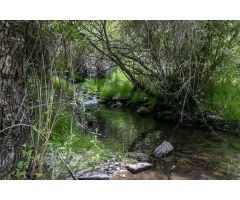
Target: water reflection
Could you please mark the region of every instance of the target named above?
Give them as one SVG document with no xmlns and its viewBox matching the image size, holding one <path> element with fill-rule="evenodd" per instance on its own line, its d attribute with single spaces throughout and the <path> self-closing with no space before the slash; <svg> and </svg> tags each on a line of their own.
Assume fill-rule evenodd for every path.
<svg viewBox="0 0 240 200">
<path fill-rule="evenodd" d="M 153 151 L 162 141 L 166 140 L 172 143 L 175 148 L 174 152 L 165 161 L 152 158 L 152 162 L 154 165 L 151 175 L 157 173 L 159 177 L 162 174 L 167 174 L 172 165 L 176 165 L 175 177 L 181 177 L 185 179 L 238 179 L 240 176 L 240 136 L 228 133 L 218 133 L 212 136 L 210 130 L 180 129 L 174 130 L 174 124 L 163 123 L 151 116 L 139 116 L 134 110 L 111 108 L 101 106 L 99 110 L 95 115 L 97 119 L 97 123 L 92 129 L 98 128 L 101 134 L 100 138 L 108 144 L 113 143 L 120 144 L 128 151 L 134 151 L 146 153 L 152 155 Z"/>
</svg>

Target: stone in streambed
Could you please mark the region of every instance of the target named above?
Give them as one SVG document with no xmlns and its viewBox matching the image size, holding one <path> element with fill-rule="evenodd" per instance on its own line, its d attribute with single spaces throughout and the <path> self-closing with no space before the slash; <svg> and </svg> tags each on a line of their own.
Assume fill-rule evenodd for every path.
<svg viewBox="0 0 240 200">
<path fill-rule="evenodd" d="M 137 173 L 150 169 L 153 165 L 149 163 L 137 163 L 135 164 L 127 164 L 126 166 L 127 170 L 134 174 Z"/>
<path fill-rule="evenodd" d="M 150 113 L 150 110 L 146 107 L 142 106 L 138 108 L 136 112 L 139 114 L 144 115 L 146 115 Z"/>
<path fill-rule="evenodd" d="M 162 158 L 166 156 L 172 151 L 173 151 L 174 148 L 172 147 L 174 146 L 170 145 L 172 144 L 166 141 L 165 140 L 162 144 L 157 147 L 154 151 L 154 156 L 158 158 Z"/>
<path fill-rule="evenodd" d="M 109 180 L 110 178 L 108 175 L 104 174 L 98 174 L 96 175 L 84 176 L 77 178 L 80 180 Z"/>
</svg>

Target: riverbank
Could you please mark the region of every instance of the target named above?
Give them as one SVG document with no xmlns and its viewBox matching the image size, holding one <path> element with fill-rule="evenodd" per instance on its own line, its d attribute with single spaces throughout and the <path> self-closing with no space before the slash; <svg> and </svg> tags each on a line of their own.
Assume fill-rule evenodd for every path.
<svg viewBox="0 0 240 200">
<path fill-rule="evenodd" d="M 95 119 L 93 123 L 87 128 L 87 134 L 98 127 L 98 141 L 104 145 L 105 150 L 112 152 L 111 155 L 115 155 L 115 161 L 111 156 L 104 161 L 97 163 L 85 170 L 79 169 L 74 171 L 80 179 L 88 179 L 101 179 L 95 177 L 101 175 L 103 179 L 155 179 L 238 179 L 240 175 L 240 161 L 239 157 L 240 145 L 240 139 L 239 134 L 229 132 L 219 131 L 212 132 L 208 128 L 207 130 L 190 127 L 185 128 L 181 127 L 175 129 L 175 124 L 171 122 L 160 121 L 151 114 L 147 115 L 139 115 L 134 109 L 124 108 L 125 109 L 113 108 L 100 104 L 97 111 L 93 115 Z M 152 168 L 146 171 L 135 174 L 126 171 L 126 164 L 139 162 L 137 158 L 129 157 L 129 152 L 146 154 L 149 158 L 148 162 L 152 164 Z M 165 140 L 170 142 L 173 146 L 174 150 L 171 155 L 167 156 L 164 160 L 156 158 L 153 154 L 155 148 L 161 144 Z M 175 166 L 174 170 L 170 175 L 170 169 Z M 91 156 L 87 159 L 92 160 Z"/>
</svg>

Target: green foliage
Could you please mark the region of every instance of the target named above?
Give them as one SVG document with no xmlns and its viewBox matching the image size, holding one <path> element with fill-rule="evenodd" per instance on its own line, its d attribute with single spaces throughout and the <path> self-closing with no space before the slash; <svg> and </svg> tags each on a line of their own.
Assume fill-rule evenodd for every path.
<svg viewBox="0 0 240 200">
<path fill-rule="evenodd" d="M 97 81 L 96 81 L 92 78 L 88 78 L 90 79 L 86 79 L 85 82 L 84 82 L 81 84 L 81 88 L 86 92 L 90 94 L 96 94 L 98 90 L 98 86 Z"/>
<path fill-rule="evenodd" d="M 137 89 L 133 91 L 130 98 L 130 102 L 134 105 L 145 104 L 148 108 L 152 109 L 156 106 L 157 102 L 157 99 L 153 97 L 148 96 L 148 95 L 139 89 Z"/>
<path fill-rule="evenodd" d="M 95 166 L 95 165 L 99 164 L 110 157 L 110 151 L 106 148 L 104 144 L 98 140 L 97 135 L 98 137 L 98 129 L 97 131 L 86 134 L 80 129 L 78 120 L 76 118 L 72 117 L 71 113 L 65 111 L 61 113 L 61 114 L 53 129 L 53 133 L 51 139 L 51 148 L 54 155 L 57 151 L 61 151 L 62 156 L 64 160 L 68 160 L 70 167 L 75 170 L 84 169 Z M 62 164 L 63 163 L 56 159 L 54 165 L 57 171 L 56 173 L 61 173 L 62 168 L 63 168 Z"/>
<path fill-rule="evenodd" d="M 144 102 L 146 100 L 147 96 L 144 92 L 139 89 L 137 89 L 133 91 L 130 99 L 131 103 L 136 104 L 138 104 Z"/>
<path fill-rule="evenodd" d="M 75 90 L 76 89 L 74 85 L 68 82 L 64 79 L 62 79 L 57 76 L 56 76 L 52 78 L 53 83 L 55 88 L 59 91 L 61 91 L 68 94 L 70 96 L 72 96 Z"/>
<path fill-rule="evenodd" d="M 127 78 L 120 70 L 115 70 L 108 79 L 106 79 L 104 84 L 100 89 L 100 98 L 105 99 L 112 99 L 112 97 L 116 97 L 120 99 L 127 98 L 129 97 L 133 86 L 132 85 L 132 84 Z"/>
<path fill-rule="evenodd" d="M 148 108 L 152 109 L 156 106 L 157 102 L 157 98 L 148 96 L 146 104 Z"/>
<path fill-rule="evenodd" d="M 129 99 L 129 100 L 132 104 L 136 106 L 140 104 L 144 104 L 150 108 L 153 108 L 156 104 L 156 98 L 151 97 L 146 94 L 142 90 L 134 88 L 132 84 L 123 73 L 119 70 L 115 70 L 110 76 L 104 79 L 98 79 L 94 80 L 93 78 L 86 79 L 86 81 L 85 82 L 81 84 L 82 89 L 86 92 L 91 95 L 99 95 L 101 99 L 109 100 L 115 97 L 119 99 Z"/>
<path fill-rule="evenodd" d="M 76 127 L 76 122 L 72 115 L 68 112 L 67 111 L 63 111 L 59 113 L 58 118 L 58 119 L 55 124 L 52 131 L 53 132 L 52 136 L 54 141 L 56 142 L 57 141 L 60 143 L 64 144 L 65 141 L 69 135 L 71 131 L 73 132 L 77 132 L 78 130 L 77 125 Z"/>
<path fill-rule="evenodd" d="M 218 72 L 214 78 L 212 83 L 207 87 L 202 96 L 201 100 L 201 104 L 203 108 L 206 108 L 217 113 L 222 116 L 227 120 L 234 121 L 239 121 L 240 119 L 240 86 L 239 69 L 229 66 Z"/>
<path fill-rule="evenodd" d="M 105 22 L 94 21 L 91 23 L 83 23 L 88 27 L 82 31 L 83 35 L 87 35 L 88 40 L 102 53 L 120 67 L 123 72 L 127 74 L 129 79 L 137 86 L 141 86 L 144 91 L 150 95 L 165 99 L 169 107 L 171 107 L 180 111 L 183 104 L 189 106 L 185 110 L 188 112 L 192 112 L 190 98 L 184 98 L 190 96 L 195 97 L 201 93 L 202 89 L 208 85 L 213 73 L 225 63 L 229 63 L 228 52 L 234 44 L 236 45 L 239 28 L 239 22 L 235 21 L 190 21 L 185 21 L 172 20 L 168 21 L 103 21 Z M 120 90 L 114 88 L 117 84 L 113 86 L 110 85 L 103 87 L 101 94 L 103 98 L 110 98 Z M 150 102 L 152 107 L 154 102 Z"/>
<path fill-rule="evenodd" d="M 20 180 L 24 178 L 27 172 L 27 169 L 30 163 L 30 159 L 32 158 L 32 150 L 26 150 L 26 149 L 21 151 L 21 156 L 22 160 L 21 160 L 17 163 L 16 176 L 17 179 Z"/>
<path fill-rule="evenodd" d="M 47 31 L 51 33 L 53 33 L 57 36 L 60 37 L 64 36 L 66 40 L 77 42 L 81 44 L 82 46 L 87 47 L 88 45 L 88 44 L 79 33 L 79 27 L 81 27 L 81 21 L 49 21 L 45 31 Z"/>
</svg>

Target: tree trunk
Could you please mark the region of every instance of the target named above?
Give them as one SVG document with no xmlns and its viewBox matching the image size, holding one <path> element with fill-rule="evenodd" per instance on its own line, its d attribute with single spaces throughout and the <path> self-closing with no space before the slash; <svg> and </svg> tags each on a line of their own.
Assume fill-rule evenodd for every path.
<svg viewBox="0 0 240 200">
<path fill-rule="evenodd" d="M 30 122 L 28 108 L 26 100 L 26 54 L 25 43 L 29 22 L 17 21 L 0 21 L 0 179 L 5 179 L 10 172 L 16 170 L 16 165 L 20 158 L 22 149 L 30 134 L 30 128 L 29 126 Z"/>
</svg>

